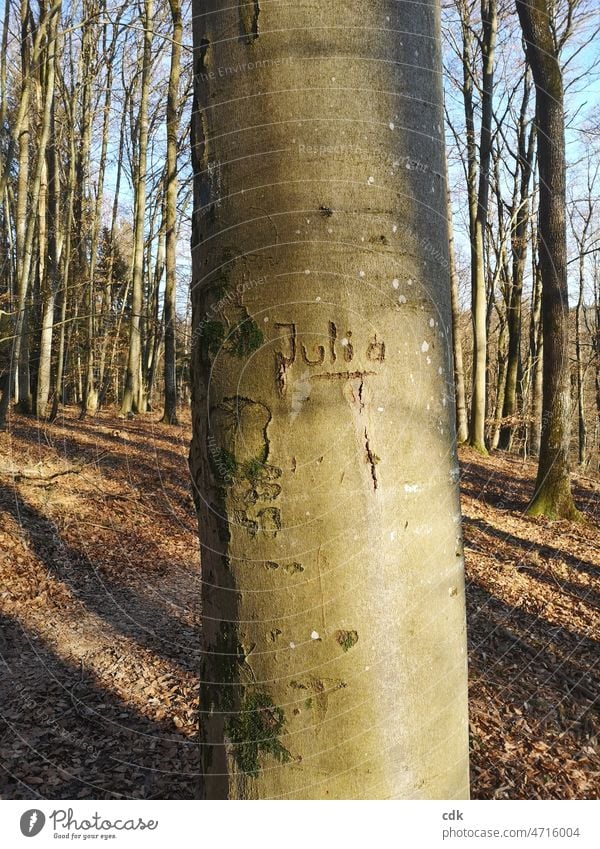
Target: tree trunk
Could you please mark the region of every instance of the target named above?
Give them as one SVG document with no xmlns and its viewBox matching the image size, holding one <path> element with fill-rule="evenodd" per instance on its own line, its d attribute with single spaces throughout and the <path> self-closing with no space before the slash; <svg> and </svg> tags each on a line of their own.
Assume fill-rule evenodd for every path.
<svg viewBox="0 0 600 849">
<path fill-rule="evenodd" d="M 18 309 L 12 360 L 18 366 L 19 404 L 22 411 L 26 413 L 32 412 L 32 401 L 29 374 L 29 318 L 27 309 L 29 294 L 31 271 L 33 265 L 34 251 L 40 194 L 46 163 L 46 151 L 49 137 L 55 78 L 55 57 L 58 21 L 60 14 L 60 7 L 53 6 L 48 31 L 44 60 L 47 64 L 47 73 L 45 77 L 40 124 L 37 161 L 32 181 L 29 172 L 29 152 L 28 148 L 29 130 L 19 138 L 19 169 L 22 165 L 26 174 L 26 183 L 22 186 L 22 176 L 19 170 L 19 195 L 23 192 L 26 196 L 20 215 L 24 216 L 25 222 L 21 220 L 19 225 L 25 229 L 20 233 L 21 243 L 21 253 L 19 258 Z M 28 70 L 22 85 L 33 85 L 29 75 L 29 63 L 26 44 L 27 40 L 26 33 L 28 23 L 23 23 L 22 66 Z M 28 3 L 23 3 L 27 10 L 28 16 Z M 27 196 L 30 202 L 27 210 Z"/>
<path fill-rule="evenodd" d="M 46 219 L 45 198 L 47 191 L 47 179 L 46 177 L 44 191 L 40 193 L 39 215 L 40 227 L 40 252 L 39 257 L 41 308 L 41 317 L 39 341 L 39 355 L 35 393 L 35 412 L 37 417 L 42 418 L 46 416 L 49 397 L 52 343 L 55 295 L 54 284 L 55 279 L 54 266 L 49 270 L 46 266 L 45 258 L 47 252 L 44 247 L 55 239 L 53 234 L 49 240 L 46 229 Z M 54 187 L 50 186 L 53 219 L 50 223 L 51 228 L 56 226 L 57 219 L 53 217 L 57 210 L 53 203 L 54 197 Z M 49 157 L 54 157 L 53 150 L 49 150 Z M 51 180 L 55 178 L 52 171 Z M 49 167 L 46 163 L 46 173 Z"/>
<path fill-rule="evenodd" d="M 24 378 L 28 364 L 28 355 L 22 355 L 25 344 L 26 312 L 29 279 L 25 272 L 25 253 L 28 205 L 30 159 L 30 114 L 28 109 L 18 129 L 17 143 L 18 147 L 18 171 L 16 201 L 15 232 L 17 287 L 17 317 L 13 345 L 11 374 L 15 384 L 15 399 L 23 413 L 27 413 L 28 383 Z M 29 21 L 29 0 L 21 0 L 20 9 L 21 41 L 21 102 L 29 103 L 32 84 L 30 77 L 29 37 L 28 33 Z"/>
<path fill-rule="evenodd" d="M 95 300 L 93 273 L 93 253 L 88 246 L 94 225 L 94 219 L 91 207 L 90 190 L 90 156 L 93 118 L 92 109 L 92 79 L 93 69 L 92 60 L 94 44 L 97 38 L 97 31 L 93 21 L 85 20 L 83 27 L 81 57 L 81 109 L 80 118 L 81 136 L 78 147 L 77 164 L 77 188 L 75 217 L 78 233 L 78 261 L 79 281 L 85 292 L 85 307 L 82 331 L 84 342 L 83 386 L 81 396 L 81 406 L 80 417 L 84 418 L 86 414 L 95 412 L 97 401 L 94 374 L 95 320 L 94 322 Z M 84 3 L 84 10 L 90 11 L 88 3 Z M 101 159 L 100 166 L 101 173 L 104 167 Z"/>
<path fill-rule="evenodd" d="M 112 300 L 113 275 L 115 259 L 115 244 L 123 163 L 125 156 L 124 144 L 128 94 L 126 90 L 125 99 L 120 124 L 114 194 L 112 207 L 109 250 L 106 272 L 104 298 L 105 302 L 106 318 L 101 346 L 99 362 L 99 383 L 100 387 L 98 405 L 103 406 L 107 393 L 111 375 L 105 372 L 107 355 L 110 339 Z M 119 313 L 119 331 L 120 329 L 120 319 L 123 313 Z M 119 333 L 113 341 L 114 346 Z M 111 369 L 113 364 L 111 359 Z"/>
<path fill-rule="evenodd" d="M 485 264 L 485 236 L 488 214 L 489 179 L 492 145 L 493 93 L 494 83 L 494 58 L 497 24 L 496 0 L 481 0 L 482 31 L 481 48 L 483 61 L 479 173 L 478 202 L 471 239 L 471 264 L 473 331 L 473 386 L 470 425 L 469 444 L 482 453 L 486 453 L 485 438 L 485 427 L 487 396 L 487 344 L 486 311 L 487 298 Z"/>
<path fill-rule="evenodd" d="M 509 421 L 500 429 L 499 448 L 511 451 L 515 429 L 514 418 L 517 413 L 518 381 L 521 363 L 522 303 L 524 274 L 527 257 L 527 237 L 529 218 L 529 208 L 530 186 L 535 148 L 535 127 L 531 128 L 527 137 L 527 114 L 530 91 L 530 78 L 527 72 L 524 82 L 524 90 L 518 128 L 518 153 L 515 165 L 515 189 L 519 185 L 513 196 L 517 209 L 512 211 L 511 243 L 513 264 L 512 273 L 512 286 L 507 307 L 508 351 L 507 362 L 506 385 L 502 414 L 502 418 Z"/>
<path fill-rule="evenodd" d="M 502 411 L 504 406 L 507 378 L 507 362 L 508 358 L 507 349 L 507 322 L 505 316 L 499 312 L 499 326 L 497 352 L 497 357 L 498 369 L 496 387 L 496 397 L 494 415 L 494 428 L 492 438 L 492 448 L 497 449 L 500 441 Z"/>
<path fill-rule="evenodd" d="M 177 424 L 176 354 L 175 339 L 176 304 L 176 276 L 177 208 L 177 165 L 178 107 L 180 72 L 181 42 L 183 33 L 183 25 L 180 0 L 169 0 L 173 25 L 173 31 L 170 73 L 167 102 L 167 142 L 166 215 L 166 285 L 164 299 L 164 381 L 165 403 L 163 421 L 169 424 Z"/>
<path fill-rule="evenodd" d="M 529 447 L 530 456 L 538 457 L 540 446 L 542 407 L 543 348 L 543 339 L 541 301 L 542 287 L 539 263 L 536 259 L 536 252 L 532 250 L 532 268 L 533 288 L 531 302 L 531 314 L 529 348 L 527 375 L 528 379 L 528 394 L 531 410 L 526 432 L 525 455 Z"/>
<path fill-rule="evenodd" d="M 580 252 L 579 263 L 579 290 L 576 311 L 576 346 L 576 377 L 578 420 L 578 460 L 580 466 L 585 466 L 587 454 L 587 428 L 585 414 L 585 374 L 582 351 L 582 313 L 584 306 L 584 255 Z"/>
<path fill-rule="evenodd" d="M 543 361 L 543 402 L 541 440 L 538 471 L 534 495 L 528 509 L 529 515 L 544 515 L 550 518 L 576 518 L 578 513 L 574 505 L 570 486 L 569 459 L 571 420 L 569 346 L 566 224 L 564 95 L 561 70 L 550 24 L 547 0 L 515 0 L 527 48 L 527 54 L 536 87 L 536 117 L 538 142 L 539 194 L 538 246 L 542 281 Z"/>
<path fill-rule="evenodd" d="M 453 337 L 453 355 L 456 411 L 456 430 L 458 443 L 465 443 L 468 438 L 468 421 L 465 386 L 463 356 L 460 323 L 460 310 L 456 261 L 450 193 L 447 191 L 448 224 L 449 234 L 449 254 L 451 289 L 452 331 Z"/>
<path fill-rule="evenodd" d="M 121 408 L 121 415 L 127 415 L 144 410 L 143 385 L 141 378 L 141 335 L 140 330 L 143 299 L 144 251 L 144 233 L 146 202 L 146 183 L 148 136 L 149 129 L 148 118 L 153 32 L 153 0 L 145 0 L 143 16 L 144 32 L 142 56 L 142 68 L 139 113 L 139 134 L 138 157 L 135 180 L 135 200 L 134 255 L 133 262 L 131 315 L 129 329 L 130 334 L 125 386 Z"/>
<path fill-rule="evenodd" d="M 154 275 L 148 298 L 146 323 L 148 328 L 146 335 L 143 361 L 144 365 L 145 395 L 147 406 L 147 411 L 152 411 L 153 399 L 158 359 L 161 355 L 163 340 L 163 332 L 164 310 L 162 317 L 160 311 L 160 292 L 161 284 L 165 271 L 166 212 L 166 198 L 164 192 L 159 192 L 163 196 L 160 205 L 162 207 L 161 220 L 157 236 L 157 240 Z M 150 266 L 150 256 L 146 263 Z"/>
<path fill-rule="evenodd" d="M 41 418 L 47 415 L 50 392 L 52 343 L 56 292 L 58 276 L 61 213 L 60 194 L 59 158 L 56 139 L 54 93 L 54 89 L 51 93 L 49 139 L 45 167 L 44 192 L 40 191 L 39 216 L 39 239 L 40 245 L 39 266 L 41 297 L 41 320 L 39 344 L 39 360 L 37 374 L 35 403 L 36 415 Z M 41 199 L 49 194 L 48 216 L 46 216 L 46 205 Z M 58 50 L 51 61 L 58 62 Z M 46 264 L 46 253 L 49 260 Z"/>
<path fill-rule="evenodd" d="M 69 283 L 71 272 L 71 250 L 73 223 L 76 175 L 75 170 L 75 149 L 74 134 L 70 135 L 70 147 L 69 166 L 67 174 L 65 223 L 64 228 L 64 246 L 61 252 L 62 285 L 58 288 L 59 312 L 58 347 L 53 386 L 53 399 L 49 418 L 53 422 L 57 417 L 59 406 L 63 399 L 64 387 L 64 377 L 67 348 L 67 336 L 66 321 L 69 296 Z"/>
<path fill-rule="evenodd" d="M 203 596 L 202 741 L 205 795 L 209 798 L 466 798 L 468 793 L 465 622 L 455 430 L 441 72 L 438 4 L 402 5 L 386 0 L 353 6 L 363 26 L 340 28 L 340 4 L 321 4 L 316 29 L 313 2 L 231 7 L 212 1 L 194 5 L 195 95 L 193 126 L 195 201 L 193 224 L 193 438 L 191 464 L 202 539 Z M 420 160 L 424 169 L 400 169 L 391 182 L 388 162 Z M 219 69 L 250 64 L 249 73 L 221 75 Z M 365 80 L 364 53 L 378 60 Z M 443 271 L 431 262 L 431 251 L 444 258 Z M 387 36 L 380 27 L 387 14 L 391 20 Z M 347 147 L 339 154 L 340 127 Z"/>
</svg>

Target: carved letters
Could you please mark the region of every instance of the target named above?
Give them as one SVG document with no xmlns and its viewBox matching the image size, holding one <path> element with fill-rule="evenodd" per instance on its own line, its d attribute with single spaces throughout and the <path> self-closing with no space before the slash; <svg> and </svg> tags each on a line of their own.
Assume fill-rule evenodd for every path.
<svg viewBox="0 0 600 849">
<path fill-rule="evenodd" d="M 279 390 L 282 394 L 285 390 L 287 370 L 299 359 L 305 365 L 318 367 L 328 364 L 334 365 L 340 360 L 347 364 L 351 363 L 356 357 L 355 344 L 351 341 L 353 334 L 349 329 L 344 336 L 339 335 L 337 325 L 329 320 L 327 328 L 327 344 L 308 344 L 299 340 L 297 324 L 292 322 L 277 322 L 274 326 L 277 332 L 277 340 L 281 346 L 276 352 L 276 367 Z M 383 363 L 385 359 L 385 343 L 374 334 L 367 342 L 366 347 L 362 349 L 368 362 Z"/>
</svg>

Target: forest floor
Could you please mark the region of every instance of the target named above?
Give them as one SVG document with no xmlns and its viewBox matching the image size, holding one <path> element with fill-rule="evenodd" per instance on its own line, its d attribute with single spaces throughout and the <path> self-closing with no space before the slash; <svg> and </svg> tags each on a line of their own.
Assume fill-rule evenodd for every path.
<svg viewBox="0 0 600 849">
<path fill-rule="evenodd" d="M 107 412 L 81 423 L 72 409 L 52 425 L 13 415 L 9 431 L 0 434 L 0 798 L 161 798 L 186 799 L 198 797 L 199 635 L 200 576 L 196 523 L 187 475 L 189 420 L 180 427 L 163 426 L 150 415 L 126 422 Z M 536 473 L 534 465 L 503 454 L 485 458 L 466 450 L 461 455 L 469 637 L 473 798 L 597 798 L 600 794 L 600 651 L 600 484 L 575 476 L 575 494 L 588 523 L 552 523 L 523 515 Z"/>
</svg>

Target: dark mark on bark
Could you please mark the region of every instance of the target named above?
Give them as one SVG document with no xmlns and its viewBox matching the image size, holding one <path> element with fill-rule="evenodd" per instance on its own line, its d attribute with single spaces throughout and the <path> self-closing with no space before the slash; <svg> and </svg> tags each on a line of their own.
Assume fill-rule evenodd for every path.
<svg viewBox="0 0 600 849">
<path fill-rule="evenodd" d="M 371 371 L 353 371 L 355 372 L 346 371 L 344 372 L 330 372 L 313 375 L 311 379 L 317 380 L 321 379 L 325 380 L 330 379 L 361 379 L 366 376 L 378 374 L 377 372 Z"/>
<path fill-rule="evenodd" d="M 244 0 L 239 0 L 239 12 L 242 31 L 241 39 L 248 44 L 252 44 L 259 36 L 259 28 L 258 23 L 260 12 L 260 6 L 258 0 L 253 0 L 253 2 L 244 2 Z"/>
<path fill-rule="evenodd" d="M 206 38 L 202 38 L 200 42 L 199 49 L 199 56 L 197 64 L 196 73 L 200 76 L 206 73 L 206 54 L 210 45 L 210 41 Z"/>
<path fill-rule="evenodd" d="M 363 390 L 364 386 L 364 382 L 365 381 L 361 380 L 358 390 L 359 404 L 359 411 L 362 413 L 364 409 Z"/>
<path fill-rule="evenodd" d="M 328 325 L 329 331 L 329 344 L 332 362 L 336 362 L 337 358 L 335 348 L 335 342 L 337 338 L 337 327 L 333 322 L 329 321 Z"/>
<path fill-rule="evenodd" d="M 317 359 L 312 360 L 308 356 L 306 348 L 304 344 L 302 344 L 301 349 L 303 359 L 306 364 L 311 365 L 322 365 L 325 360 L 325 349 L 323 345 L 316 346 L 315 350 L 317 354 Z"/>
<path fill-rule="evenodd" d="M 378 487 L 378 480 L 377 476 L 376 465 L 379 461 L 379 458 L 373 452 L 370 445 L 367 429 L 365 428 L 364 434 L 365 442 L 365 448 L 368 462 L 370 466 L 371 475 L 373 482 L 373 487 L 376 491 Z"/>
</svg>

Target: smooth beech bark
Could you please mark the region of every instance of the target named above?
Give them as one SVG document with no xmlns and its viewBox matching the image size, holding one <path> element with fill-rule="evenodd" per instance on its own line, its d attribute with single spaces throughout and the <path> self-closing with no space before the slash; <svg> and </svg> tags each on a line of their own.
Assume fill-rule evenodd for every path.
<svg viewBox="0 0 600 849">
<path fill-rule="evenodd" d="M 192 302 L 193 436 L 191 464 L 202 544 L 203 598 L 202 738 L 204 793 L 208 798 L 342 798 L 465 799 L 468 794 L 465 616 L 455 424 L 439 17 L 439 3 L 399 4 L 390 0 L 345 4 L 308 2 L 232 5 L 213 1 L 194 4 L 194 58 L 193 163 L 195 175 Z M 339 26 L 344 18 L 361 25 Z"/>
</svg>

